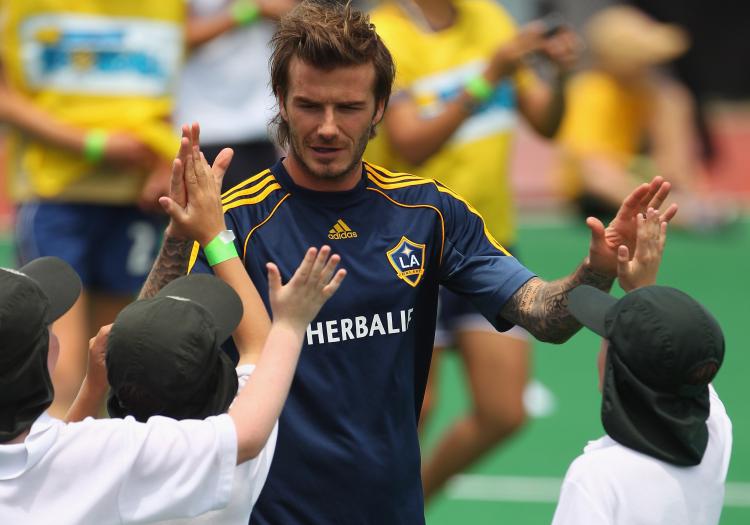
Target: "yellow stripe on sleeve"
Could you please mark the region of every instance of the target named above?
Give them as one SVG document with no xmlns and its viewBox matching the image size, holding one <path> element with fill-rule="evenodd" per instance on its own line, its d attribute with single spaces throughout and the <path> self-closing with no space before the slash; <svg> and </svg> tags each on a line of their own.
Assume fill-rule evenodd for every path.
<svg viewBox="0 0 750 525">
<path fill-rule="evenodd" d="M 269 175 L 257 183 L 245 189 L 242 189 L 229 195 L 221 200 L 222 204 L 225 205 L 239 198 L 257 193 L 261 190 L 266 186 L 275 182 L 273 175 Z"/>
<path fill-rule="evenodd" d="M 410 173 L 402 172 L 394 172 L 383 167 L 364 160 L 365 167 L 382 175 L 388 177 L 393 177 L 408 176 L 418 178 L 424 178 Z"/>
<path fill-rule="evenodd" d="M 259 194 L 251 198 L 241 199 L 233 201 L 228 203 L 223 206 L 223 210 L 225 213 L 229 210 L 240 206 L 249 205 L 258 203 L 262 201 L 272 192 L 276 190 L 281 188 L 281 185 L 277 183 L 273 183 L 268 186 Z"/>
<path fill-rule="evenodd" d="M 365 168 L 367 173 L 377 178 L 384 183 L 390 183 L 406 181 L 425 180 L 424 178 L 408 174 L 401 174 L 395 175 L 385 170 L 375 170 L 372 166 L 365 164 Z"/>
<path fill-rule="evenodd" d="M 222 200 L 229 197 L 231 193 L 232 193 L 258 180 L 271 173 L 270 168 L 263 171 L 244 180 L 238 184 L 222 193 L 221 196 Z"/>
<path fill-rule="evenodd" d="M 274 191 L 282 187 L 272 177 L 257 185 L 252 189 L 245 190 L 229 197 L 226 204 L 222 200 L 224 213 L 231 209 L 242 206 L 256 204 L 263 201 L 266 198 Z M 195 242 L 190 255 L 188 265 L 188 274 L 191 272 L 195 264 L 200 248 L 199 242 Z M 250 231 L 245 241 L 244 250 L 246 250 L 247 242 L 254 231 L 268 220 L 278 208 L 280 204 L 290 196 L 288 192 L 276 205 L 270 215 L 264 220 Z M 250 198 L 246 198 L 237 200 L 231 200 L 246 194 L 253 193 L 256 188 L 261 188 L 270 181 L 272 183 L 264 188 L 262 192 Z M 259 177 L 271 171 L 267 170 L 254 177 L 255 181 Z M 250 182 L 249 179 L 234 188 L 237 188 Z M 245 255 L 243 252 L 243 262 Z"/>
<path fill-rule="evenodd" d="M 386 183 L 382 182 L 375 177 L 371 174 L 368 174 L 368 178 L 374 183 L 378 186 L 383 189 L 396 189 L 405 187 L 421 185 L 427 184 L 431 184 L 434 182 L 429 179 L 423 179 L 419 178 L 408 182 Z"/>
</svg>

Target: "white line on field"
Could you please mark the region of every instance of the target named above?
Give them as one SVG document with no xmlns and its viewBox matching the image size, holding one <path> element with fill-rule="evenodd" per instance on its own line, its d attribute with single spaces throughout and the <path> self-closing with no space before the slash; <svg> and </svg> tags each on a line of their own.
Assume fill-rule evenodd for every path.
<svg viewBox="0 0 750 525">
<path fill-rule="evenodd" d="M 446 496 L 452 499 L 479 501 L 495 501 L 553 503 L 557 502 L 562 479 L 549 477 L 497 476 L 469 474 L 455 476 L 446 487 Z M 724 506 L 731 507 L 750 507 L 750 483 L 744 482 L 727 482 Z"/>
</svg>

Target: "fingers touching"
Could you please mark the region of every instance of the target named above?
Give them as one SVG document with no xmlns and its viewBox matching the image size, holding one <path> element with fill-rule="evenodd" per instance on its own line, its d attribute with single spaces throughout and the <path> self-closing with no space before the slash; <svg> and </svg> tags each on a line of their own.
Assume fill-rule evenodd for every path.
<svg viewBox="0 0 750 525">
<path fill-rule="evenodd" d="M 184 178 L 184 173 L 185 165 L 181 158 L 177 157 L 172 164 L 172 172 L 170 182 L 170 186 L 169 197 L 181 206 L 185 207 L 187 200 Z"/>
<path fill-rule="evenodd" d="M 653 208 L 657 213 L 670 194 L 672 186 L 670 182 L 664 180 L 663 177 L 657 176 L 648 184 L 648 191 L 642 195 L 638 208 L 638 212 L 646 213 L 649 208 Z M 674 217 L 678 210 L 677 204 L 671 204 L 661 215 L 661 220 L 668 222 Z"/>
<path fill-rule="evenodd" d="M 625 244 L 618 246 L 617 253 L 617 269 L 618 277 L 621 287 L 627 291 L 643 286 L 654 284 L 661 261 L 666 239 L 667 223 L 656 209 L 649 207 L 645 213 L 641 213 L 636 216 L 636 226 L 637 230 L 635 246 L 632 252 Z"/>
<path fill-rule="evenodd" d="M 633 217 L 643 209 L 644 203 L 649 201 L 652 197 L 651 192 L 651 185 L 644 183 L 637 187 L 624 201 L 617 215 L 624 214 L 629 217 Z"/>
<path fill-rule="evenodd" d="M 188 157 L 194 157 L 194 151 L 197 149 L 200 153 L 200 125 L 196 122 L 189 124 L 184 124 L 181 129 L 182 135 L 177 160 L 181 161 L 182 168 L 185 170 L 187 165 Z M 225 148 L 220 151 L 207 171 L 210 174 L 220 189 L 225 174 L 228 169 L 234 155 L 234 151 L 230 148 Z"/>
</svg>

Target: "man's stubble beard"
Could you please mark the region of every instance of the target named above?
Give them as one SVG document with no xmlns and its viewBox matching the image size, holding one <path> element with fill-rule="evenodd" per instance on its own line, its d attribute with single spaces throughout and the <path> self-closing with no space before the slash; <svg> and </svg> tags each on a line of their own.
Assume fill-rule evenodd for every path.
<svg viewBox="0 0 750 525">
<path fill-rule="evenodd" d="M 289 129 L 289 139 L 290 154 L 294 156 L 296 160 L 304 169 L 311 176 L 318 179 L 330 181 L 343 178 L 351 172 L 362 160 L 363 155 L 371 136 L 372 136 L 374 125 L 369 125 L 365 133 L 360 136 L 355 145 L 353 158 L 349 165 L 339 171 L 331 171 L 329 168 L 322 172 L 313 170 L 305 161 L 303 157 L 298 150 L 298 137 L 290 125 Z"/>
</svg>

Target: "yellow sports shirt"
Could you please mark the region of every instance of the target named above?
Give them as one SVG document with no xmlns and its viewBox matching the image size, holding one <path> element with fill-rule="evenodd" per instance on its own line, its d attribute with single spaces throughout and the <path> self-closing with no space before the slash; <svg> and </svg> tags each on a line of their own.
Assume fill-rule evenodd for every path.
<svg viewBox="0 0 750 525">
<path fill-rule="evenodd" d="M 166 159 L 173 157 L 179 142 L 169 121 L 172 110 L 172 91 L 183 55 L 185 11 L 185 0 L 0 0 L 1 15 L 0 38 L 2 61 L 9 84 L 57 119 L 85 129 L 117 130 L 133 134 Z M 104 165 L 92 165 L 76 154 L 38 142 L 23 134 L 14 132 L 10 141 L 10 175 L 12 196 L 18 201 L 39 198 L 73 202 L 124 203 L 135 202 L 147 173 Z"/>
<path fill-rule="evenodd" d="M 407 91 L 419 106 L 422 117 L 426 119 L 441 112 L 444 104 L 460 94 L 467 80 L 483 72 L 489 59 L 500 46 L 514 37 L 517 31 L 514 21 L 499 5 L 489 0 L 461 0 L 454 2 L 458 15 L 452 27 L 436 32 L 428 32 L 419 27 L 396 2 L 389 2 L 372 11 L 372 19 L 377 31 L 393 55 L 397 70 L 394 92 Z M 516 121 L 516 89 L 528 87 L 535 79 L 530 72 L 524 71 L 500 83 L 489 101 L 481 106 L 473 115 L 466 119 L 440 151 L 419 167 L 410 165 L 390 147 L 386 130 L 380 125 L 377 137 L 371 142 L 366 153 L 367 160 L 395 171 L 402 171 L 439 180 L 472 204 L 482 215 L 490 232 L 503 244 L 513 244 L 515 232 L 513 205 L 508 171 L 512 136 Z"/>
<path fill-rule="evenodd" d="M 612 159 L 623 167 L 627 167 L 639 151 L 647 122 L 649 93 L 645 88 L 622 85 L 606 73 L 593 71 L 578 74 L 569 83 L 566 90 L 566 112 L 557 138 L 564 149 L 561 178 L 565 195 L 572 199 L 578 197 L 582 189 L 578 166 L 579 156 L 585 154 L 596 154 Z"/>
</svg>

